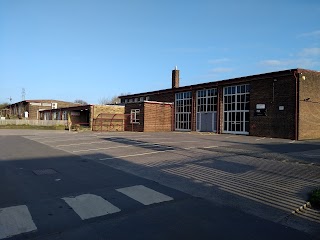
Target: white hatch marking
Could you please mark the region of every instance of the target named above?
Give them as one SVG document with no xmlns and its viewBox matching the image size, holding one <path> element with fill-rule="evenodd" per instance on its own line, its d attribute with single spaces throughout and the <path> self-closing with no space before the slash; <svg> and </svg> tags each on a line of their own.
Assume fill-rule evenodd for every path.
<svg viewBox="0 0 320 240">
<path fill-rule="evenodd" d="M 174 199 L 166 195 L 153 190 L 142 185 L 138 185 L 136 186 L 129 187 L 117 189 L 117 191 L 122 193 L 135 200 L 145 205 L 149 205 L 162 202 L 169 201 L 173 200 Z"/>
<path fill-rule="evenodd" d="M 120 212 L 121 210 L 112 204 L 101 197 L 96 195 L 90 194 L 85 194 L 74 197 L 68 197 L 62 198 L 80 217 L 83 220 L 96 217 L 102 216 L 113 213 Z"/>
<path fill-rule="evenodd" d="M 9 237 L 23 233 L 29 232 L 37 230 L 37 228 L 32 219 L 32 217 L 26 205 L 18 205 L 20 206 L 15 206 L 4 208 L 0 208 L 0 239 L 8 238 Z"/>
</svg>

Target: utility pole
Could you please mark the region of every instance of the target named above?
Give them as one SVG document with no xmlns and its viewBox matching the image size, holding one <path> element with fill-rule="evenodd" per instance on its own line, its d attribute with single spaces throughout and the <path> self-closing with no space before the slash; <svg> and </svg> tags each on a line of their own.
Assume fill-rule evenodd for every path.
<svg viewBox="0 0 320 240">
<path fill-rule="evenodd" d="M 22 101 L 26 100 L 25 99 L 25 94 L 26 96 L 25 89 L 26 88 L 22 88 L 22 94 L 21 92 L 22 97 Z"/>
</svg>

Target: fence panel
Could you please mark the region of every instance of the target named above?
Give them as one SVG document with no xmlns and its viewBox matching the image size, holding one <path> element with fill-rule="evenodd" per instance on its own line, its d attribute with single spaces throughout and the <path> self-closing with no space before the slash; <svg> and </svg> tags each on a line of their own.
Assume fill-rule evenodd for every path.
<svg viewBox="0 0 320 240">
<path fill-rule="evenodd" d="M 35 120 L 17 119 L 6 119 L 4 120 L 0 120 L 0 125 L 22 125 L 41 126 L 52 126 L 65 125 L 67 124 L 67 120 Z"/>
</svg>

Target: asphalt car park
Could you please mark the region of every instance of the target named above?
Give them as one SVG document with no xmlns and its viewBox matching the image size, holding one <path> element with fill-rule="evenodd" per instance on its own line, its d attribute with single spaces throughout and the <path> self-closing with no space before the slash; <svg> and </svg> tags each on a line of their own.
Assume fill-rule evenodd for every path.
<svg viewBox="0 0 320 240">
<path fill-rule="evenodd" d="M 261 137 L 187 132 L 153 133 L 121 132 L 101 132 L 31 131 L 1 131 L 0 140 L 8 139 L 6 149 L 2 149 L 0 159 L 8 164 L 15 160 L 14 165 L 9 165 L 3 176 L 14 168 L 15 175 L 25 176 L 25 185 L 20 186 L 21 195 L 18 199 L 12 188 L 0 203 L 0 208 L 4 209 L 13 205 L 20 206 L 24 203 L 36 212 L 36 216 L 40 219 L 44 212 L 37 209 L 37 205 L 55 207 L 57 198 L 62 199 L 80 216 L 86 217 L 87 212 L 78 213 L 75 209 L 83 207 L 73 203 L 80 199 L 104 205 L 103 199 L 118 199 L 116 207 L 110 209 L 105 206 L 105 211 L 117 212 L 124 209 L 145 211 L 133 202 L 129 206 L 121 199 L 123 194 L 139 202 L 154 199 L 164 208 L 174 208 L 172 204 L 176 204 L 176 200 L 180 200 L 192 198 L 205 200 L 207 204 L 211 203 L 219 209 L 209 211 L 202 217 L 195 207 L 186 211 L 195 212 L 199 219 L 211 217 L 230 218 L 232 211 L 237 211 L 280 226 L 289 227 L 314 238 L 318 237 L 320 226 L 320 211 L 306 205 L 309 191 L 320 186 L 320 141 L 294 141 L 286 139 L 273 139 Z M 51 178 L 35 184 L 34 190 L 38 194 L 29 193 L 24 187 L 32 183 L 30 172 L 23 172 L 27 169 L 33 171 L 40 170 L 39 174 L 47 175 Z M 59 220 L 65 212 L 63 206 L 51 219 L 52 225 L 59 224 Z M 54 186 L 53 190 L 43 189 L 40 184 L 60 184 L 59 192 Z M 75 215 L 70 228 L 78 226 Z M 152 196 L 146 199 L 138 199 L 142 196 Z M 211 207 L 198 208 L 200 212 Z M 133 218 L 141 219 L 136 214 Z M 60 232 L 65 227 L 57 228 Z M 154 213 L 161 210 L 152 209 Z M 34 226 L 30 224 L 31 233 Z M 16 148 L 16 152 L 9 148 Z M 25 151 L 18 151 L 21 147 Z M 249 222 L 254 220 L 246 218 Z M 42 227 L 48 231 L 48 227 Z"/>
</svg>

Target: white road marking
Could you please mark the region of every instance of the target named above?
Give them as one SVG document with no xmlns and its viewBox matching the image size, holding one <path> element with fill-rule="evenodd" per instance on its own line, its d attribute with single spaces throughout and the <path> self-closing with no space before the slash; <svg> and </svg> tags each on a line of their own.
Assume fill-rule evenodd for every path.
<svg viewBox="0 0 320 240">
<path fill-rule="evenodd" d="M 206 147 L 202 147 L 205 148 L 217 148 L 219 146 L 208 146 Z"/>
<path fill-rule="evenodd" d="M 125 148 L 137 146 L 141 146 L 145 145 L 163 147 L 159 144 L 164 144 L 177 143 L 175 142 L 159 142 L 157 143 L 143 143 L 133 144 L 125 145 L 121 145 L 110 147 L 96 148 L 88 149 L 76 150 L 72 151 L 73 153 L 82 152 L 97 151 L 101 150 L 105 150 L 119 148 Z M 198 142 L 196 141 L 181 141 L 178 143 L 189 142 Z M 162 146 L 165 147 L 171 148 L 174 146 Z"/>
<path fill-rule="evenodd" d="M 116 190 L 141 203 L 145 205 L 149 205 L 162 202 L 169 201 L 173 200 L 174 199 L 166 195 L 153 190 L 142 185 L 137 185 L 135 186 L 117 189 Z"/>
<path fill-rule="evenodd" d="M 32 219 L 32 217 L 26 205 L 18 205 L 20 206 L 15 206 L 11 207 L 3 208 L 0 209 L 0 239 L 8 238 L 9 237 L 23 233 L 29 232 L 37 230 L 37 228 Z"/>
<path fill-rule="evenodd" d="M 118 158 L 122 158 L 133 157 L 137 156 L 148 155 L 152 154 L 161 153 L 169 151 L 177 151 L 173 149 L 169 149 L 169 150 L 158 151 L 148 152 L 136 154 L 129 155 L 117 156 L 105 158 L 98 159 L 101 160 L 106 160 Z"/>
<path fill-rule="evenodd" d="M 196 147 L 189 147 L 185 148 L 182 148 L 186 150 L 191 149 L 198 148 Z"/>
<path fill-rule="evenodd" d="M 90 142 L 79 143 L 65 144 L 54 146 L 57 147 L 61 147 L 72 146 L 83 145 L 87 145 L 99 143 L 108 143 L 108 140 L 107 139 L 105 140 Z M 150 139 L 169 139 L 167 138 L 142 138 L 143 140 Z M 133 139 L 135 140 L 131 140 L 137 142 L 140 140 L 138 139 Z"/>
<path fill-rule="evenodd" d="M 57 145 L 54 147 L 61 147 L 70 146 L 85 145 L 100 143 L 105 143 L 106 141 L 104 140 L 102 141 L 89 142 L 79 143 L 67 144 L 61 145 Z"/>
<path fill-rule="evenodd" d="M 74 197 L 68 197 L 62 198 L 80 217 L 83 220 L 96 217 L 102 216 L 113 213 L 120 212 L 121 210 L 107 201 L 101 197 L 96 195 L 90 194 L 85 194 Z"/>
</svg>

